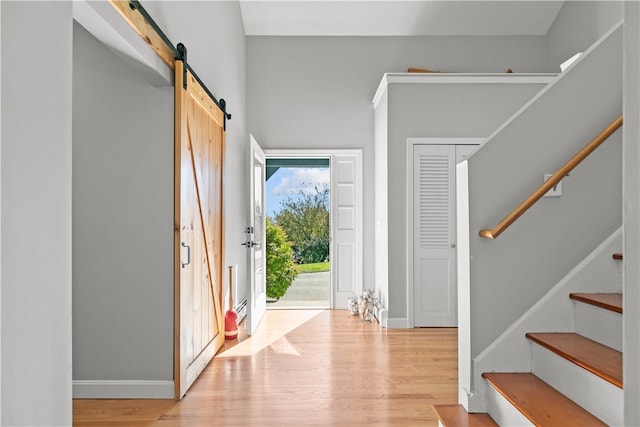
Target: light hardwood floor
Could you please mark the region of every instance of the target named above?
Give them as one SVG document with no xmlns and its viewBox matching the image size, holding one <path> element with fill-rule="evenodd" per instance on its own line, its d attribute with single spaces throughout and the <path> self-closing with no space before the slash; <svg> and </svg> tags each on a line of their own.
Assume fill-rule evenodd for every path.
<svg viewBox="0 0 640 427">
<path fill-rule="evenodd" d="M 248 339 L 241 334 L 240 342 L 229 342 L 212 361 L 181 402 L 166 400 L 74 400 L 74 426 L 369 426 L 437 426 L 437 421 L 431 406 L 437 403 L 457 403 L 457 328 L 429 328 L 402 330 L 382 329 L 378 324 L 364 323 L 342 310 L 269 310 L 254 336 Z"/>
</svg>

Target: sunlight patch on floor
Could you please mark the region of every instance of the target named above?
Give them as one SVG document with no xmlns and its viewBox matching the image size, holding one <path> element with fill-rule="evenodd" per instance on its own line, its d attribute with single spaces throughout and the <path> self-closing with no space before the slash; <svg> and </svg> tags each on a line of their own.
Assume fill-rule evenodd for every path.
<svg viewBox="0 0 640 427">
<path fill-rule="evenodd" d="M 289 341 L 285 336 L 270 345 L 270 349 L 275 353 L 281 355 L 300 356 L 300 354 L 296 348 Z"/>
<path fill-rule="evenodd" d="M 287 340 L 286 335 L 322 313 L 325 310 L 268 310 L 258 327 L 254 335 L 241 342 L 229 349 L 217 355 L 216 358 L 240 357 L 248 357 L 253 356 L 269 347 L 277 354 L 300 355 L 294 346 Z"/>
</svg>

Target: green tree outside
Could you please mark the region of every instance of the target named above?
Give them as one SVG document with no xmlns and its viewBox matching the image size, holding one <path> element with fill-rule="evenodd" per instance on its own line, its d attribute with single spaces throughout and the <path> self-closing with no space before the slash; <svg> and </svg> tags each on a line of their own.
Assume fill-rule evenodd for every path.
<svg viewBox="0 0 640 427">
<path fill-rule="evenodd" d="M 286 233 L 291 242 L 296 255 L 302 264 L 324 262 L 329 259 L 329 248 L 330 244 L 329 231 L 330 220 L 329 211 L 329 186 L 325 184 L 315 187 L 315 191 L 308 193 L 301 191 L 296 197 L 290 196 L 281 203 L 281 211 L 275 215 L 275 221 Z"/>
</svg>

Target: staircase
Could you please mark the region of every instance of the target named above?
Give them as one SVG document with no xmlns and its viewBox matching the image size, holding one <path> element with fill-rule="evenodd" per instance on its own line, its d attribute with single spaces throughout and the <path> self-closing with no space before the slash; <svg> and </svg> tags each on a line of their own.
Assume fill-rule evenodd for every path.
<svg viewBox="0 0 640 427">
<path fill-rule="evenodd" d="M 622 113 L 622 82 L 620 78 L 622 59 L 622 26 L 617 26 L 586 50 L 584 55 L 490 135 L 484 144 L 465 161 L 457 165 L 457 185 L 471 195 L 457 212 L 459 224 L 457 239 L 459 354 L 458 402 L 473 412 L 486 412 L 490 385 L 481 375 L 485 372 L 533 372 L 533 348 L 541 346 L 524 337 L 527 332 L 573 332 L 584 335 L 575 325 L 575 316 L 592 315 L 597 307 L 569 298 L 570 293 L 621 292 L 615 285 L 615 274 L 611 254 L 621 250 L 621 243 L 600 254 L 594 252 L 622 223 L 622 187 L 620 171 L 622 167 L 621 132 L 615 132 L 567 177 L 563 172 L 576 156 Z M 562 178 L 563 196 L 558 198 L 540 198 L 543 174 L 555 171 L 556 178 Z M 493 229 L 502 224 L 512 226 L 496 239 Z M 592 340 L 611 346 L 600 339 L 603 334 L 596 331 Z M 509 212 L 516 212 L 527 212 L 515 218 Z M 507 303 L 500 305 L 496 300 L 497 295 Z M 590 91 L 604 89 L 597 96 Z M 549 350 L 542 346 L 536 354 Z M 579 304 L 592 308 L 576 308 Z"/>
<path fill-rule="evenodd" d="M 439 418 L 441 426 L 483 426 L 487 425 L 516 426 L 582 426 L 623 425 L 622 360 L 622 293 L 573 293 L 567 296 L 574 302 L 575 332 L 528 332 L 523 339 L 530 341 L 532 372 L 518 373 L 486 372 L 481 375 L 489 386 L 488 401 L 488 415 L 491 419 L 487 421 L 487 414 L 467 414 L 464 408 L 447 405 L 435 405 L 434 409 Z"/>
<path fill-rule="evenodd" d="M 587 50 L 584 55 L 498 128 L 470 158 L 456 166 L 457 187 L 472 196 L 458 204 L 457 266 L 458 270 L 458 402 L 471 412 L 488 414 L 497 425 L 546 425 L 624 425 L 622 377 L 622 270 L 610 257 L 622 247 L 622 185 L 619 173 L 622 166 L 621 133 L 616 131 L 622 122 L 610 127 L 622 113 L 622 23 L 618 24 Z M 460 413 L 460 408 L 436 406 L 441 425 L 479 425 L 477 415 Z M 543 200 L 552 181 L 538 185 L 545 170 L 556 170 L 555 180 L 562 179 L 566 197 Z M 595 151 L 588 149 L 609 140 Z M 566 172 L 581 162 L 570 176 Z M 495 301 L 499 295 L 505 303 Z"/>
</svg>

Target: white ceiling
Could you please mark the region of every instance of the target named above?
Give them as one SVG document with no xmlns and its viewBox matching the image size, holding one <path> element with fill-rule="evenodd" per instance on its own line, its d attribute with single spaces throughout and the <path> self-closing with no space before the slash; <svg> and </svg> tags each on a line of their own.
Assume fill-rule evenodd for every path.
<svg viewBox="0 0 640 427">
<path fill-rule="evenodd" d="M 562 5 L 562 1 L 476 1 L 394 0 L 239 0 L 247 36 L 357 36 L 456 35 L 546 35 Z"/>
</svg>

